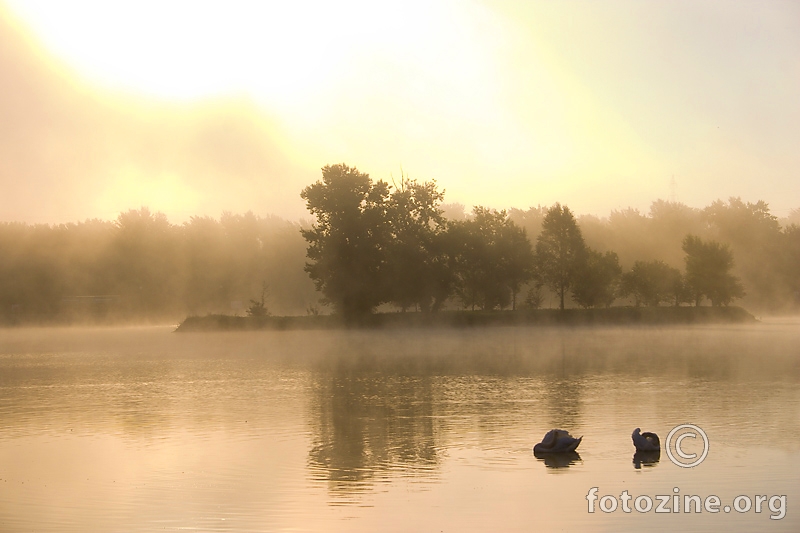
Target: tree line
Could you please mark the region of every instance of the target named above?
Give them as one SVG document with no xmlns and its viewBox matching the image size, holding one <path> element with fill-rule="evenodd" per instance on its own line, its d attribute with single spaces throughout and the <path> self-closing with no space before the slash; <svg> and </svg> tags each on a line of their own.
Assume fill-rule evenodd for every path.
<svg viewBox="0 0 800 533">
<path fill-rule="evenodd" d="M 393 187 L 343 164 L 324 167 L 321 181 L 302 190 L 314 221 L 289 222 L 278 218 L 225 213 L 219 218 L 193 217 L 183 224 L 171 224 L 165 215 L 143 208 L 122 213 L 113 221 L 91 220 L 78 223 L 50 225 L 0 223 L 0 323 L 90 319 L 94 320 L 177 321 L 188 315 L 209 313 L 300 314 L 336 311 L 352 317 L 375 310 L 508 309 L 569 306 L 727 304 L 741 298 L 744 305 L 761 312 L 796 310 L 800 305 L 800 236 L 798 224 L 780 223 L 764 202 L 748 203 L 736 198 L 697 210 L 676 202 L 655 201 L 646 215 L 631 209 L 611 212 L 610 217 L 576 216 L 564 205 L 503 210 L 475 207 L 468 215 L 459 204 L 446 204 L 435 183 L 402 179 Z"/>
<path fill-rule="evenodd" d="M 796 224 L 782 230 L 764 203 L 745 204 L 738 199 L 712 204 L 701 216 L 679 204 L 656 202 L 652 209 L 673 226 L 689 229 L 680 240 L 684 271 L 660 259 L 636 259 L 628 271 L 623 271 L 616 251 L 594 249 L 587 244 L 578 221 L 568 207 L 560 205 L 514 213 L 475 206 L 470 217 L 446 220 L 443 199 L 434 182 L 421 183 L 404 178 L 395 188 L 380 180 L 374 183 L 368 175 L 341 163 L 322 168 L 322 180 L 305 188 L 300 194 L 317 223 L 301 232 L 308 243 L 306 270 L 327 303 L 346 317 L 357 318 L 387 303 L 401 310 L 436 311 L 455 298 L 463 308 L 490 310 L 517 307 L 519 295 L 525 289 L 525 306 L 541 307 L 544 287 L 557 297 L 561 310 L 571 301 L 585 308 L 609 306 L 618 298 L 631 299 L 635 305 L 700 304 L 706 299 L 714 306 L 726 305 L 746 295 L 742 280 L 732 273 L 735 262 L 730 244 L 698 235 L 714 227 L 735 241 L 742 236 L 729 231 L 733 220 L 752 232 L 765 225 L 775 246 L 772 282 L 784 289 L 783 300 L 798 302 L 800 233 Z M 534 242 L 529 237 L 524 222 L 539 224 Z M 692 224 L 691 217 L 696 217 L 705 224 Z M 644 239 L 659 238 L 655 235 L 643 235 Z"/>
<path fill-rule="evenodd" d="M 162 321 L 183 319 L 187 314 L 203 314 L 211 312 L 245 313 L 251 308 L 258 312 L 257 302 L 266 301 L 265 313 L 273 309 L 286 314 L 302 314 L 319 299 L 303 270 L 305 247 L 299 232 L 300 225 L 276 218 L 225 213 L 220 218 L 194 217 L 184 224 L 171 224 L 165 215 L 142 208 L 121 213 L 115 221 L 89 220 L 81 223 L 52 225 L 29 225 L 17 223 L 0 223 L 0 323 L 64 320 Z"/>
</svg>

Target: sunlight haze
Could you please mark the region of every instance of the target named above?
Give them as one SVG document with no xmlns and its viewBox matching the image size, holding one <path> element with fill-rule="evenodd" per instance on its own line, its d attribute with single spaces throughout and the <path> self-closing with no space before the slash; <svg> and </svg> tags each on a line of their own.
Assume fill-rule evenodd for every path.
<svg viewBox="0 0 800 533">
<path fill-rule="evenodd" d="M 0 220 L 61 223 L 93 217 L 112 220 L 120 211 L 145 205 L 179 223 L 193 215 L 249 211 L 295 219 L 307 217 L 299 191 L 319 178 L 322 165 L 344 162 L 378 179 L 435 179 L 447 192 L 445 201 L 504 208 L 567 203 L 575 212 L 605 216 L 612 210 L 633 207 L 646 213 L 652 200 L 673 198 L 695 207 L 732 196 L 765 201 L 780 218 L 800 205 L 796 186 L 800 157 L 800 7 L 794 2 L 336 2 L 117 2 L 8 0 L 0 6 L 0 71 L 2 78 L 0 141 Z"/>
</svg>

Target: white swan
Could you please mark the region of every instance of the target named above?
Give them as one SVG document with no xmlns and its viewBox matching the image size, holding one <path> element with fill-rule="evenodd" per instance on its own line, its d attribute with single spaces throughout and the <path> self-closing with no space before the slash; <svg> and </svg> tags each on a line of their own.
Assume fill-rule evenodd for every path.
<svg viewBox="0 0 800 533">
<path fill-rule="evenodd" d="M 556 453 L 563 453 L 574 452 L 582 440 L 582 437 L 576 438 L 572 437 L 568 431 L 558 429 L 554 429 L 547 432 L 542 441 L 534 446 L 533 452 L 537 454 Z"/>
<path fill-rule="evenodd" d="M 660 444 L 659 437 L 654 433 L 648 432 L 640 433 L 640 428 L 636 428 L 632 434 L 632 441 L 637 451 L 660 451 Z"/>
</svg>

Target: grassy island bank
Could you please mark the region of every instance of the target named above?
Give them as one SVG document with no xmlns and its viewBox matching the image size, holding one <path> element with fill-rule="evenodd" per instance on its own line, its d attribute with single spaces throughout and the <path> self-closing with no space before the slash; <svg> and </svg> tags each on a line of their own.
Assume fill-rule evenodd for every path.
<svg viewBox="0 0 800 533">
<path fill-rule="evenodd" d="M 597 309 L 547 309 L 516 311 L 446 311 L 435 313 L 379 313 L 368 315 L 356 322 L 346 323 L 340 315 L 298 316 L 273 316 L 251 317 L 223 315 L 190 316 L 177 327 L 177 332 L 256 330 L 319 329 L 364 328 L 390 328 L 405 327 L 418 328 L 441 327 L 464 327 L 562 325 L 568 326 L 591 325 L 653 325 L 731 323 L 752 323 L 757 321 L 754 316 L 741 307 L 730 306 L 726 307 L 616 307 Z"/>
</svg>

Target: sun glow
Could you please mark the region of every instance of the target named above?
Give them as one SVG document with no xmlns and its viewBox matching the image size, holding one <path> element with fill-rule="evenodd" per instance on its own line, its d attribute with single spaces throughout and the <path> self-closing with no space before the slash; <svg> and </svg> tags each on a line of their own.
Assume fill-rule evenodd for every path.
<svg viewBox="0 0 800 533">
<path fill-rule="evenodd" d="M 488 169 L 506 168 L 511 184 L 522 178 L 528 181 L 531 153 L 539 164 L 558 166 L 557 150 L 532 148 L 534 141 L 547 137 L 525 125 L 505 99 L 517 82 L 500 68 L 514 43 L 504 36 L 507 26 L 480 4 L 447 2 L 261 2 L 208 3 L 186 2 L 94 2 L 85 0 L 68 3 L 11 1 L 11 6 L 58 57 L 94 83 L 119 92 L 177 102 L 195 102 L 241 94 L 252 99 L 281 124 L 287 156 L 312 169 L 332 161 L 351 161 L 382 180 L 405 165 L 418 178 L 436 178 L 452 191 L 474 189 L 491 201 L 502 202 L 485 176 Z M 540 79 L 549 76 L 535 64 Z M 559 119 L 551 114 L 550 126 Z"/>
<path fill-rule="evenodd" d="M 699 205 L 727 196 L 763 197 L 763 184 L 776 191 L 792 188 L 797 159 L 796 81 L 785 73 L 796 71 L 797 35 L 783 18 L 762 10 L 757 20 L 742 5 L 726 11 L 722 21 L 707 19 L 709 5 L 610 3 L 497 2 L 440 0 L 395 2 L 344 0 L 340 2 L 94 1 L 6 0 L 15 17 L 42 46 L 41 58 L 56 57 L 61 78 L 43 84 L 55 100 L 61 83 L 84 96 L 84 108 L 59 100 L 69 118 L 57 136 L 43 126 L 30 144 L 35 158 L 2 153 L 9 175 L 23 171 L 53 180 L 67 165 L 78 183 L 88 176 L 133 176 L 132 168 L 146 169 L 148 176 L 172 176 L 204 198 L 204 205 L 241 210 L 258 209 L 294 218 L 305 214 L 298 192 L 327 164 L 345 162 L 381 180 L 403 172 L 415 179 L 436 179 L 449 201 L 503 208 L 567 203 L 575 212 L 605 215 L 611 209 L 633 206 L 645 211 L 652 200 L 667 196 L 673 173 L 688 194 L 680 200 Z M 76 124 L 118 120 L 108 109 L 126 109 L 127 123 L 111 127 L 118 137 L 75 129 Z M 236 120 L 203 123 L 206 110 L 234 101 L 247 103 L 235 110 Z M 43 145 L 70 154 L 85 150 L 90 145 L 90 157 L 61 160 L 40 156 Z M 197 137 L 220 140 L 211 151 L 194 150 Z M 191 198 L 165 183 L 165 190 L 174 190 L 176 209 Z M 773 181 L 752 180 L 768 162 Z M 117 161 L 106 155 L 116 150 L 141 159 Z M 154 119 L 140 116 L 138 105 L 156 110 Z M 119 184 L 120 199 L 137 187 Z M 749 78 L 778 80 L 774 84 L 747 83 Z M 202 191 L 192 173 L 205 174 Z M 740 37 L 747 28 L 757 36 L 750 40 Z M 24 80 L 15 85 L 20 94 L 28 90 Z M 140 131 L 134 145 L 127 131 Z M 233 189 L 241 193 L 239 201 L 230 200 Z M 44 109 L 33 97 L 30 109 Z M 108 150 L 94 149 L 108 138 Z M 773 59 L 751 63 L 750 56 Z M 113 197 L 103 184 L 104 199 Z"/>
<path fill-rule="evenodd" d="M 416 68 L 448 78 L 469 76 L 469 83 L 478 82 L 474 62 L 477 51 L 453 20 L 464 16 L 451 4 L 445 3 L 305 2 L 228 2 L 158 1 L 114 2 L 79 0 L 67 3 L 10 0 L 10 5 L 34 30 L 46 46 L 88 78 L 113 88 L 182 101 L 247 91 L 272 106 L 300 105 L 372 69 Z"/>
<path fill-rule="evenodd" d="M 619 162 L 612 147 L 629 144 L 633 138 L 614 114 L 605 111 L 548 47 L 524 30 L 475 3 L 278 2 L 199 3 L 195 2 L 83 2 L 11 2 L 53 50 L 86 77 L 113 89 L 181 101 L 199 100 L 233 94 L 248 94 L 278 118 L 297 147 L 317 161 L 352 161 L 383 179 L 403 166 L 436 178 L 468 205 L 477 197 L 498 206 L 506 202 L 511 189 L 550 202 L 565 188 L 580 187 L 579 181 Z M 502 187 L 486 174 L 504 172 Z"/>
<path fill-rule="evenodd" d="M 180 176 L 172 173 L 155 175 L 143 172 L 139 169 L 127 168 L 121 169 L 118 174 L 107 181 L 103 190 L 96 197 L 95 204 L 97 209 L 102 212 L 121 212 L 140 206 L 147 206 L 154 212 L 162 211 L 171 213 L 176 222 L 181 220 L 175 214 L 184 219 L 198 212 L 201 202 L 200 193 L 182 181 Z"/>
</svg>

